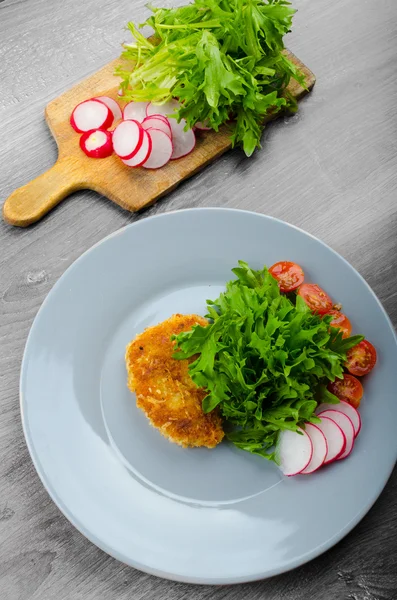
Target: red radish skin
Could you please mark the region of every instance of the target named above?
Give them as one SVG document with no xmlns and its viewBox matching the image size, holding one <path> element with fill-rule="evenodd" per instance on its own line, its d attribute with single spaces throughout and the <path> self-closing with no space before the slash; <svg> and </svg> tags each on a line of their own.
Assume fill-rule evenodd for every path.
<svg viewBox="0 0 397 600">
<path fill-rule="evenodd" d="M 113 132 L 113 145 L 115 153 L 121 158 L 127 160 L 132 159 L 139 151 L 142 145 L 144 130 L 139 122 L 132 120 L 127 120 L 121 122 L 115 129 Z"/>
<path fill-rule="evenodd" d="M 141 145 L 138 151 L 134 156 L 134 157 L 127 160 L 123 159 L 123 163 L 130 167 L 138 167 L 142 166 L 149 159 L 152 148 L 152 144 L 151 139 L 146 130 L 142 129 L 143 133 L 143 140 Z"/>
<path fill-rule="evenodd" d="M 313 450 L 312 457 L 308 465 L 300 474 L 310 474 L 314 472 L 320 468 L 324 463 L 328 450 L 328 445 L 325 437 L 322 431 L 315 425 L 311 423 L 305 423 L 305 431 L 309 436 L 312 442 Z"/>
<path fill-rule="evenodd" d="M 336 404 L 324 403 L 319 406 L 316 411 L 317 415 L 327 410 L 336 410 L 345 413 L 352 421 L 355 432 L 355 436 L 356 438 L 361 429 L 361 418 L 359 413 L 357 409 L 353 407 L 350 403 L 341 400 Z"/>
<path fill-rule="evenodd" d="M 320 423 L 316 423 L 316 425 L 323 433 L 326 439 L 328 448 L 327 455 L 324 462 L 324 465 L 329 464 L 338 458 L 345 451 L 346 445 L 346 438 L 344 433 L 336 422 L 325 416 L 321 418 Z"/>
<path fill-rule="evenodd" d="M 353 423 L 349 417 L 345 414 L 336 410 L 328 410 L 318 415 L 321 419 L 325 418 L 329 418 L 333 420 L 341 429 L 345 436 L 346 441 L 346 445 L 345 449 L 335 460 L 340 460 L 347 457 L 351 452 L 353 448 L 355 436 Z"/>
<path fill-rule="evenodd" d="M 122 117 L 122 111 L 119 104 L 112 98 L 111 98 L 107 96 L 101 96 L 96 98 L 96 99 L 101 101 L 105 104 L 106 104 L 113 114 L 114 120 L 117 121 L 121 119 Z"/>
<path fill-rule="evenodd" d="M 276 450 L 277 456 L 281 471 L 287 476 L 293 476 L 299 474 L 307 467 L 311 460 L 313 451 L 313 444 L 308 434 L 303 429 L 299 429 L 302 435 L 294 431 L 284 430 L 280 432 Z"/>
<path fill-rule="evenodd" d="M 97 129 L 108 129 L 112 124 L 114 119 L 113 114 L 106 104 L 96 99 L 91 99 L 80 103 L 74 109 L 70 118 L 70 123 L 74 130 L 79 133 L 83 133 Z"/>
<path fill-rule="evenodd" d="M 124 107 L 123 114 L 123 120 L 135 120 L 141 123 L 146 117 L 146 112 L 147 106 L 150 102 L 130 102 Z"/>
<path fill-rule="evenodd" d="M 88 156 L 92 158 L 105 158 L 109 156 L 113 153 L 113 149 L 112 136 L 111 132 L 98 129 L 97 130 L 85 132 L 80 139 L 80 146 L 83 152 Z"/>
<path fill-rule="evenodd" d="M 171 130 L 168 120 L 162 117 L 158 116 L 146 117 L 142 123 L 142 127 L 147 130 L 152 129 L 158 129 L 162 131 L 167 134 L 170 138 L 172 137 Z"/>
<path fill-rule="evenodd" d="M 173 144 L 168 134 L 161 130 L 157 129 L 148 129 L 147 131 L 152 143 L 152 150 L 147 160 L 143 163 L 142 167 L 149 169 L 157 169 L 162 167 L 169 162 L 173 152 Z"/>
</svg>

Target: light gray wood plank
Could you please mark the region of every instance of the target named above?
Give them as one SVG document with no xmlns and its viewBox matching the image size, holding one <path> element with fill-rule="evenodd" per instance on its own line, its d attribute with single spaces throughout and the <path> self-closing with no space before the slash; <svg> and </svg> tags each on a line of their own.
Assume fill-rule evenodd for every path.
<svg viewBox="0 0 397 600">
<path fill-rule="evenodd" d="M 87 248 L 121 226 L 152 214 L 192 206 L 230 206 L 266 213 L 286 220 L 317 235 L 346 257 L 370 283 L 397 325 L 397 168 L 397 146 L 395 106 L 397 95 L 396 51 L 397 3 L 393 0 L 364 1 L 360 0 L 294 0 L 298 10 L 293 31 L 287 45 L 315 72 L 319 80 L 313 93 L 304 100 L 297 115 L 270 125 L 263 135 L 263 149 L 249 160 L 238 150 L 229 153 L 144 213 L 132 216 L 91 192 L 77 193 L 36 226 L 21 231 L 0 223 L 0 600 L 98 600 L 121 599 L 204 600 L 208 599 L 325 600 L 397 600 L 397 475 L 395 471 L 379 500 L 355 530 L 329 552 L 292 573 L 245 586 L 199 587 L 164 581 L 133 570 L 111 559 L 80 535 L 57 510 L 39 481 L 25 447 L 20 422 L 18 399 L 19 370 L 23 349 L 32 320 L 48 291 L 69 265 Z M 43 110 L 48 101 L 119 54 L 120 43 L 125 39 L 124 24 L 130 19 L 142 22 L 146 13 L 143 0 L 62 0 L 1 0 L 0 5 L 0 113 L 3 141 L 0 147 L 0 198 L 2 202 L 12 191 L 50 166 L 56 158 L 56 147 L 44 123 Z"/>
</svg>

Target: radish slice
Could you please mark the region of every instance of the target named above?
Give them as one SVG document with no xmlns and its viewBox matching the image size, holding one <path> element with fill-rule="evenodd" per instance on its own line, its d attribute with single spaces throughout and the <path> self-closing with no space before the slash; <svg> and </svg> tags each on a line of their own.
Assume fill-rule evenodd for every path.
<svg viewBox="0 0 397 600">
<path fill-rule="evenodd" d="M 206 121 L 204 122 L 196 122 L 195 124 L 195 128 L 199 130 L 207 131 L 211 130 L 211 127 L 208 126 L 208 122 Z"/>
<path fill-rule="evenodd" d="M 299 429 L 302 435 L 294 431 L 287 430 L 283 430 L 279 435 L 276 451 L 277 458 L 281 469 L 284 475 L 291 476 L 298 474 L 304 470 L 310 463 L 313 451 L 313 444 L 308 434 L 304 430 Z"/>
<path fill-rule="evenodd" d="M 138 151 L 132 158 L 121 161 L 128 166 L 133 167 L 138 167 L 143 165 L 148 159 L 150 155 L 152 148 L 152 142 L 150 137 L 147 131 L 142 129 L 143 133 L 143 140 L 141 145 Z"/>
<path fill-rule="evenodd" d="M 174 148 L 173 154 L 171 160 L 177 159 L 187 155 L 194 149 L 196 141 L 195 135 L 192 129 L 184 131 L 187 122 L 183 118 L 180 123 L 177 123 L 176 119 L 171 118 L 169 120 L 172 136 L 172 140 Z M 156 114 L 161 114 L 167 116 L 174 114 L 180 106 L 180 103 L 175 100 L 171 100 L 165 104 L 159 105 L 149 103 L 146 111 L 148 116 L 153 116 Z"/>
<path fill-rule="evenodd" d="M 80 139 L 80 147 L 86 155 L 92 158 L 105 158 L 109 156 L 113 153 L 112 135 L 111 132 L 98 129 L 97 130 L 85 132 Z"/>
<path fill-rule="evenodd" d="M 315 424 L 322 432 L 326 438 L 328 449 L 324 464 L 329 464 L 335 460 L 345 451 L 346 445 L 346 441 L 345 434 L 336 422 L 326 416 L 321 416 L 321 422 Z"/>
<path fill-rule="evenodd" d="M 132 119 L 137 121 L 141 123 L 146 117 L 146 110 L 149 102 L 129 102 L 124 108 L 123 112 L 123 116 L 124 120 L 128 120 Z"/>
<path fill-rule="evenodd" d="M 91 130 L 100 129 L 108 129 L 112 124 L 114 119 L 113 114 L 106 104 L 99 100 L 95 99 L 91 99 L 78 104 L 73 111 L 70 120 L 71 126 L 79 133 L 83 133 Z"/>
<path fill-rule="evenodd" d="M 121 122 L 115 129 L 113 133 L 113 145 L 115 153 L 122 159 L 132 159 L 138 152 L 142 144 L 144 131 L 139 122 L 132 120 L 127 120 Z"/>
<path fill-rule="evenodd" d="M 155 129 L 160 130 L 167 134 L 170 139 L 171 137 L 171 128 L 169 124 L 168 120 L 162 117 L 146 117 L 142 123 L 142 127 L 147 130 L 151 129 Z"/>
<path fill-rule="evenodd" d="M 170 119 L 171 130 L 172 134 L 172 138 L 174 149 L 171 159 L 172 160 L 178 159 L 191 153 L 195 146 L 196 142 L 195 134 L 192 129 L 184 131 L 184 126 L 186 125 L 186 121 L 184 119 L 178 124 L 175 119 Z"/>
<path fill-rule="evenodd" d="M 153 118 L 162 120 L 164 122 L 169 125 L 169 121 L 167 117 L 161 114 L 154 114 L 149 117 L 145 117 L 145 119 Z"/>
<path fill-rule="evenodd" d="M 118 96 L 120 97 L 124 96 L 124 90 L 121 88 L 120 87 L 117 93 Z"/>
<path fill-rule="evenodd" d="M 122 111 L 119 105 L 114 99 L 107 96 L 100 96 L 102 97 L 97 97 L 96 99 L 101 101 L 105 104 L 106 104 L 113 114 L 114 120 L 120 120 L 122 117 Z"/>
<path fill-rule="evenodd" d="M 300 474 L 308 474 L 312 473 L 318 469 L 322 466 L 325 460 L 328 451 L 328 447 L 326 439 L 322 431 L 315 425 L 310 423 L 305 423 L 305 431 L 309 436 L 312 442 L 313 448 L 313 452 L 312 457 L 308 465 Z"/>
<path fill-rule="evenodd" d="M 155 169 L 160 168 L 169 162 L 173 152 L 173 145 L 168 133 L 158 129 L 148 129 L 147 132 L 151 139 L 152 143 L 152 150 L 147 160 L 142 166 L 148 169 Z"/>
<path fill-rule="evenodd" d="M 149 102 L 146 108 L 146 116 L 162 115 L 166 117 L 174 113 L 179 109 L 180 105 L 179 101 L 173 100 L 172 100 L 160 105 Z"/>
<path fill-rule="evenodd" d="M 323 403 L 317 408 L 316 413 L 317 415 L 327 410 L 336 410 L 345 414 L 349 417 L 353 424 L 356 438 L 361 428 L 361 418 L 359 413 L 352 405 L 345 401 L 341 400 L 338 404 Z"/>
<path fill-rule="evenodd" d="M 350 418 L 345 414 L 336 410 L 327 410 L 318 415 L 321 419 L 326 418 L 330 418 L 340 427 L 344 434 L 346 439 L 346 445 L 345 450 L 335 459 L 339 460 L 347 457 L 351 452 L 353 448 L 355 436 L 354 427 L 352 422 Z"/>
</svg>

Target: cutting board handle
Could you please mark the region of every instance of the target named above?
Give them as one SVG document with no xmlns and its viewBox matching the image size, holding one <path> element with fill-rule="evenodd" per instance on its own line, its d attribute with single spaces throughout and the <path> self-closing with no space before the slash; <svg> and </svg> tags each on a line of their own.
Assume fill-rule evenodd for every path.
<svg viewBox="0 0 397 600">
<path fill-rule="evenodd" d="M 6 200 L 3 207 L 3 217 L 9 224 L 17 226 L 25 227 L 39 220 L 62 200 L 71 193 L 77 190 L 85 187 L 81 181 L 73 178 L 74 171 L 73 166 L 73 161 L 67 157 L 63 158 L 59 158 L 53 167 L 30 182 L 14 191 Z"/>
</svg>

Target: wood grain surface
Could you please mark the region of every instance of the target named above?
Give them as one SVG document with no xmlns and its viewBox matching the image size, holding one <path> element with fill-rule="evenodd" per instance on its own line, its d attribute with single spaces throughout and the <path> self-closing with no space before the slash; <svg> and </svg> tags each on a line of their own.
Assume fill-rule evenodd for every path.
<svg viewBox="0 0 397 600">
<path fill-rule="evenodd" d="M 55 165 L 35 179 L 14 191 L 6 200 L 3 207 L 3 215 L 7 223 L 18 226 L 27 226 L 39 220 L 62 200 L 73 192 L 82 189 L 89 189 L 98 192 L 129 211 L 138 211 L 148 206 L 174 188 L 184 180 L 193 175 L 231 148 L 230 129 L 226 124 L 218 132 L 210 131 L 196 132 L 196 146 L 190 154 L 180 159 L 171 161 L 161 169 L 149 170 L 143 168 L 133 169 L 127 166 L 114 154 L 102 160 L 94 160 L 86 156 L 79 147 L 80 136 L 70 126 L 70 116 L 76 105 L 92 97 L 108 96 L 119 102 L 122 107 L 126 104 L 117 96 L 119 80 L 114 76 L 115 68 L 121 64 L 120 58 L 116 58 L 96 72 L 50 102 L 45 109 L 45 118 L 58 147 L 58 157 Z M 302 86 L 292 78 L 287 88 L 289 94 L 298 101 L 314 87 L 315 75 L 288 50 L 286 55 L 298 66 L 305 78 L 306 88 Z M 276 116 L 269 114 L 264 122 L 272 121 Z"/>
<path fill-rule="evenodd" d="M 397 600 L 397 471 L 393 473 L 382 495 L 361 523 L 338 545 L 312 562 L 288 574 L 265 581 L 240 586 L 198 587 L 164 581 L 119 564 L 92 545 L 70 525 L 47 495 L 34 470 L 23 439 L 18 402 L 18 378 L 23 349 L 31 323 L 46 294 L 69 265 L 85 250 L 116 229 L 152 214 L 192 206 L 221 206 L 245 208 L 279 217 L 305 229 L 327 242 L 354 265 L 378 294 L 395 326 L 397 322 L 397 124 L 396 109 L 397 87 L 396 56 L 397 4 L 394 0 L 294 0 L 298 11 L 288 45 L 318 76 L 313 92 L 302 102 L 297 116 L 277 120 L 264 131 L 262 151 L 247 160 L 240 150 L 229 152 L 145 212 L 131 215 L 91 191 L 78 192 L 32 228 L 20 229 L 0 224 L 0 600 L 334 600 Z M 116 56 L 127 33 L 122 29 L 128 19 L 144 21 L 146 0 L 1 0 L 0 5 L 0 111 L 2 138 L 0 149 L 0 193 L 2 201 L 15 189 L 49 168 L 56 160 L 57 148 L 41 115 L 47 103 Z M 343 501 L 343 490 L 335 490 L 335 501 Z"/>
</svg>

